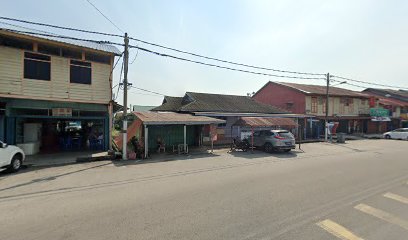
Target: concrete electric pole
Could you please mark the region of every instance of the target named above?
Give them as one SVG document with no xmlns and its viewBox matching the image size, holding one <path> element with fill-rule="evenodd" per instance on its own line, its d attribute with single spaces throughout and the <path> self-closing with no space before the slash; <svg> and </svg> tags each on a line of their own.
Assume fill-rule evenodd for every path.
<svg viewBox="0 0 408 240">
<path fill-rule="evenodd" d="M 123 137 L 122 156 L 122 160 L 127 160 L 127 101 L 128 81 L 127 75 L 128 73 L 128 61 L 129 55 L 128 48 L 129 40 L 128 35 L 129 34 L 125 33 L 124 41 L 125 45 L 124 54 L 124 74 L 123 85 L 124 89 L 123 96 L 123 108 L 124 106 L 123 113 Z"/>
</svg>

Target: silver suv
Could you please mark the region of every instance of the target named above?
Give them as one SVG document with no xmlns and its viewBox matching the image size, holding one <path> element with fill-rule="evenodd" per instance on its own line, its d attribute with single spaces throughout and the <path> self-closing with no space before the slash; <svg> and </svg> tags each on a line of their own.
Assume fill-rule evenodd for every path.
<svg viewBox="0 0 408 240">
<path fill-rule="evenodd" d="M 284 151 L 287 152 L 291 151 L 291 149 L 295 149 L 295 139 L 293 135 L 293 134 L 286 130 L 260 130 L 254 132 L 254 146 L 259 148 L 263 148 L 265 152 L 272 152 L 278 150 Z"/>
</svg>

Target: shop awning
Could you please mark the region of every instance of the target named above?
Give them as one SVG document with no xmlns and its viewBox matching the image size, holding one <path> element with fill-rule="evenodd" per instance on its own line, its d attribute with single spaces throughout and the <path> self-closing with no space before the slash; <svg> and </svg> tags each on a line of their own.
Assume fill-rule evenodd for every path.
<svg viewBox="0 0 408 240">
<path fill-rule="evenodd" d="M 293 119 L 287 118 L 277 118 L 257 117 L 243 117 L 237 121 L 234 125 L 235 126 L 239 126 L 260 127 L 274 127 L 278 126 L 283 127 L 292 127 L 294 128 L 298 126 Z"/>
<path fill-rule="evenodd" d="M 127 128 L 127 143 L 134 136 L 135 136 L 140 129 L 144 127 L 155 125 L 200 125 L 219 124 L 227 122 L 223 120 L 205 116 L 194 116 L 190 114 L 185 114 L 170 112 L 154 112 L 148 111 L 146 112 L 131 112 L 138 118 Z M 121 133 L 120 135 L 115 137 L 115 144 L 118 149 L 122 149 L 123 143 L 123 134 Z M 147 143 L 148 139 L 145 135 L 145 146 L 148 147 Z M 184 127 L 184 139 L 186 135 L 186 127 Z M 146 150 L 146 157 L 148 152 Z M 144 130 L 147 131 L 147 129 Z"/>
<path fill-rule="evenodd" d="M 185 114 L 170 112 L 133 112 L 143 123 L 145 125 L 198 125 L 217 124 L 221 124 L 227 122 L 224 120 L 218 119 L 210 117 L 204 116 L 196 116 L 189 114 Z"/>
</svg>

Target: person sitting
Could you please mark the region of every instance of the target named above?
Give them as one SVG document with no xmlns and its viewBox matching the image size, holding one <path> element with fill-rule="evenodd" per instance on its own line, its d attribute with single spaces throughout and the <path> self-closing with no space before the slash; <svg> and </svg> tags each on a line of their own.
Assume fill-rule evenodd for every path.
<svg viewBox="0 0 408 240">
<path fill-rule="evenodd" d="M 162 149 L 164 153 L 165 151 L 165 143 L 163 139 L 159 136 L 157 139 L 157 148 L 158 146 L 157 152 L 160 153 Z"/>
</svg>

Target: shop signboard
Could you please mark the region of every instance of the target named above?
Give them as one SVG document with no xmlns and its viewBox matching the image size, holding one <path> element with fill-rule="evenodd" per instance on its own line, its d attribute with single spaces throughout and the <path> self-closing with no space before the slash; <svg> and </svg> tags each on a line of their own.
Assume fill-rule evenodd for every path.
<svg viewBox="0 0 408 240">
<path fill-rule="evenodd" d="M 52 111 L 52 116 L 65 117 L 72 117 L 72 108 L 53 108 Z"/>
<path fill-rule="evenodd" d="M 392 120 L 388 117 L 372 117 L 372 119 L 371 120 L 375 122 L 381 122 L 390 121 Z"/>
<path fill-rule="evenodd" d="M 380 108 L 371 108 L 370 111 L 370 115 L 372 119 L 371 120 L 375 122 L 380 122 L 391 121 L 390 117 L 389 116 L 389 111 L 388 109 Z"/>
<path fill-rule="evenodd" d="M 388 109 L 378 108 L 371 108 L 370 111 L 370 116 L 373 117 L 389 117 L 389 111 Z"/>
</svg>

